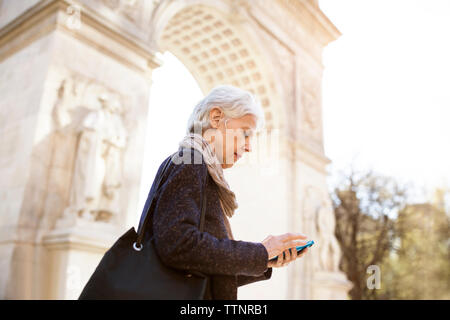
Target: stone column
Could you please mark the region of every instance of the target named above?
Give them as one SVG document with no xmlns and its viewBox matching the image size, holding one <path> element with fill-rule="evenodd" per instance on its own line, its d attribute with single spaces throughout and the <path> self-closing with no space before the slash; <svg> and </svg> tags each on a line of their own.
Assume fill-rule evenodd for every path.
<svg viewBox="0 0 450 320">
<path fill-rule="evenodd" d="M 303 53 L 299 52 L 296 66 L 298 98 L 297 102 L 298 140 L 293 143 L 297 161 L 297 189 L 301 215 L 298 220 L 304 233 L 315 243 L 309 251 L 308 257 L 297 271 L 295 275 L 303 285 L 294 292 L 294 297 L 302 299 L 348 299 L 347 292 L 351 289 L 351 284 L 343 272 L 339 270 L 339 264 L 341 257 L 341 251 L 338 242 L 334 235 L 335 223 L 335 218 L 326 180 L 327 175 L 326 166 L 331 162 L 325 155 L 323 145 L 323 138 L 321 88 L 323 66 Z"/>
<path fill-rule="evenodd" d="M 93 1 L 5 1 L 0 3 L 0 123 L 0 213 L 0 299 L 75 299 L 105 251 L 119 235 L 135 224 L 136 217 L 139 213 L 138 202 L 151 77 L 151 71 L 160 65 L 151 48 L 147 46 L 143 32 L 133 31 L 144 24 L 151 13 L 145 2 L 137 1 L 138 7 L 121 6 L 111 7 L 111 2 Z"/>
</svg>

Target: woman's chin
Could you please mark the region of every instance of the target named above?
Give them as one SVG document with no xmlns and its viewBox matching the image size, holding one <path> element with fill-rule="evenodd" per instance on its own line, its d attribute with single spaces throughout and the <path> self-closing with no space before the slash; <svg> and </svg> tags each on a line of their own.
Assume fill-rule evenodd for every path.
<svg viewBox="0 0 450 320">
<path fill-rule="evenodd" d="M 235 163 L 228 164 L 224 164 L 226 163 L 222 164 L 222 168 L 224 169 L 231 168 L 234 164 Z"/>
</svg>

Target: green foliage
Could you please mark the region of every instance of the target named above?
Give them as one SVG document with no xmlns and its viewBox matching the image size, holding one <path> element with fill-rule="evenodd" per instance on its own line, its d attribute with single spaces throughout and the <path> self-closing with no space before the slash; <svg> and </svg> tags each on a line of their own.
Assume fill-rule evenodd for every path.
<svg viewBox="0 0 450 320">
<path fill-rule="evenodd" d="M 396 222 L 397 234 L 400 245 L 383 264 L 385 272 L 385 285 L 379 294 L 380 297 L 388 299 L 450 299 L 450 292 L 449 219 L 444 211 L 431 204 L 422 204 L 410 205 L 401 211 Z"/>
<path fill-rule="evenodd" d="M 393 179 L 368 172 L 363 174 L 352 171 L 344 176 L 343 182 L 332 193 L 336 222 L 335 234 L 340 244 L 343 254 L 340 267 L 353 284 L 353 289 L 349 292 L 351 299 L 450 299 L 450 249 L 449 218 L 442 203 L 438 206 L 429 203 L 417 204 L 408 203 L 407 188 L 401 186 Z M 379 266 L 381 273 L 381 289 L 368 289 L 367 284 L 368 275 L 367 268 L 372 265 Z"/>
</svg>

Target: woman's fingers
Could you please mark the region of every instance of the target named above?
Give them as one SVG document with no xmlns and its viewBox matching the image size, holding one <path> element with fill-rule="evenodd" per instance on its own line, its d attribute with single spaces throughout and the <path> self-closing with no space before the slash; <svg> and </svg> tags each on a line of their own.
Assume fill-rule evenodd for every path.
<svg viewBox="0 0 450 320">
<path fill-rule="evenodd" d="M 285 249 L 288 248 L 294 248 L 296 251 L 296 246 L 302 246 L 307 244 L 307 241 L 301 240 L 294 240 L 296 241 L 292 241 L 285 243 Z"/>
<path fill-rule="evenodd" d="M 296 248 L 294 248 L 292 249 L 293 255 L 293 260 L 297 259 L 299 254 L 298 255 L 298 250 L 297 252 Z"/>
<path fill-rule="evenodd" d="M 308 248 L 306 248 L 299 252 L 295 249 L 297 248 L 292 248 L 293 253 L 294 252 L 292 257 L 292 261 L 303 256 L 308 250 Z"/>
<path fill-rule="evenodd" d="M 297 248 L 293 248 L 292 250 L 291 248 L 292 254 L 292 261 L 296 260 L 297 258 L 298 253 L 296 249 Z"/>
<path fill-rule="evenodd" d="M 286 264 L 296 259 L 297 257 L 296 247 L 305 245 L 307 242 L 307 236 L 300 233 L 288 233 L 278 236 L 273 236 L 271 235 L 265 238 L 262 242 L 266 249 L 268 253 L 270 259 L 276 256 L 278 261 L 271 263 L 276 266 L 281 266 Z"/>
<path fill-rule="evenodd" d="M 284 258 L 282 264 L 282 266 L 289 264 L 288 263 L 292 261 L 292 256 L 291 251 L 292 250 L 288 249 L 284 251 Z"/>
<path fill-rule="evenodd" d="M 308 248 L 303 249 L 300 253 L 298 253 L 295 247 L 283 251 L 280 255 L 277 256 L 277 261 L 270 261 L 268 265 L 268 267 L 275 267 L 279 268 L 285 266 L 296 259 L 305 255 L 308 250 Z"/>
<path fill-rule="evenodd" d="M 284 264 L 283 263 L 284 258 L 283 257 L 284 253 L 282 253 L 279 255 L 278 256 L 276 264 L 276 267 L 280 267 Z"/>
<path fill-rule="evenodd" d="M 299 253 L 298 254 L 298 258 L 303 257 L 306 252 L 308 251 L 308 247 L 304 249 Z"/>
</svg>

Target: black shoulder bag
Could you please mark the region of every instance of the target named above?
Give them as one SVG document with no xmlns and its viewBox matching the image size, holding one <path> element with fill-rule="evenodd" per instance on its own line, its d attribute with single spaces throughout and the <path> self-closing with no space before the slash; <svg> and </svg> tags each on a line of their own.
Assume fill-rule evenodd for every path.
<svg viewBox="0 0 450 320">
<path fill-rule="evenodd" d="M 136 233 L 133 227 L 120 237 L 104 255 L 96 269 L 88 281 L 79 297 L 79 300 L 112 299 L 131 299 L 142 300 L 147 299 L 190 300 L 203 299 L 209 277 L 199 272 L 190 271 L 189 273 L 166 266 L 160 260 L 154 247 L 153 234 L 149 241 L 143 243 L 144 235 L 150 219 L 152 207 L 160 191 L 160 184 L 168 166 L 171 161 L 170 156 L 157 180 L 157 189 L 152 198 L 142 224 Z M 199 229 L 203 232 L 206 202 L 206 178 L 203 187 L 201 219 Z"/>
</svg>

